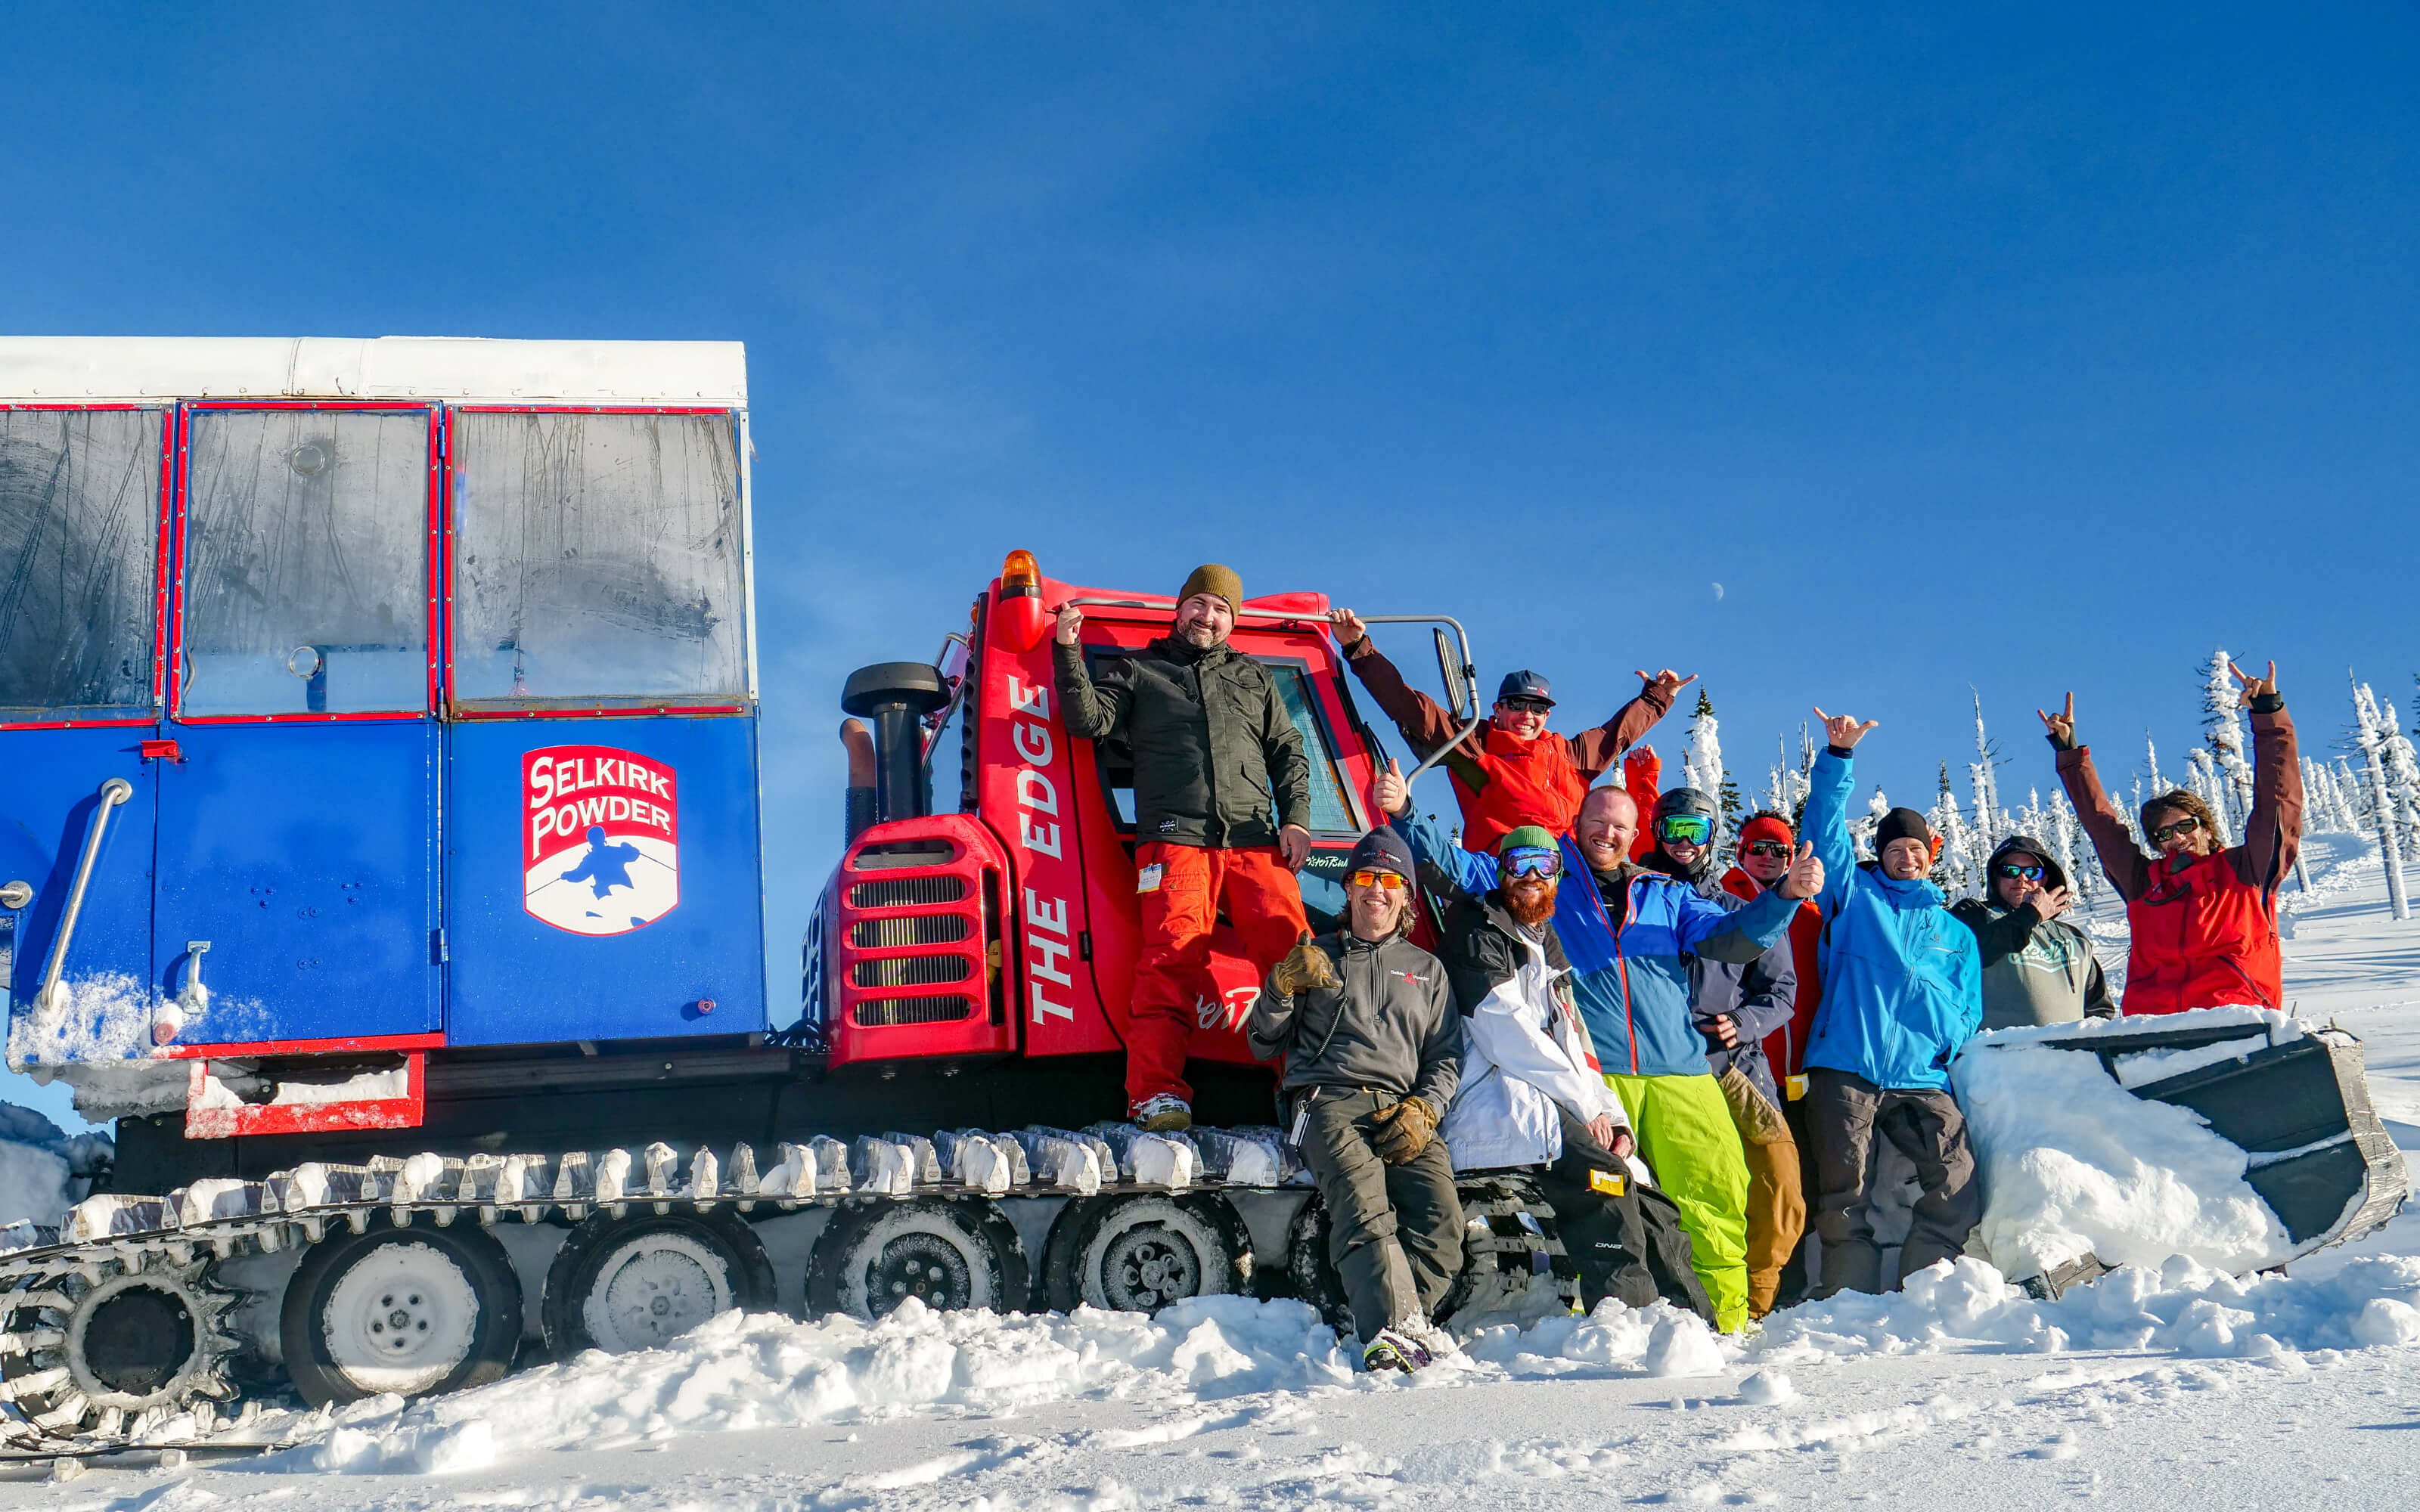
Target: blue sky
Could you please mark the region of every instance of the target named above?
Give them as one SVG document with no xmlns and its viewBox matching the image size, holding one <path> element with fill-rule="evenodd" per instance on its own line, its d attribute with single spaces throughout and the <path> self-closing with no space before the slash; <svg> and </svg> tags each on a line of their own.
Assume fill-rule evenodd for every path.
<svg viewBox="0 0 2420 1512">
<path fill-rule="evenodd" d="M 1620 702 L 1637 666 L 1702 672 L 1744 787 L 1812 701 L 1883 720 L 1859 764 L 1900 796 L 1929 795 L 1938 762 L 1965 755 L 1975 688 L 2009 758 L 2003 791 L 2051 779 L 2029 711 L 2072 687 L 2086 737 L 2136 762 L 2147 728 L 2178 752 L 2197 733 L 2196 669 L 2214 644 L 2277 662 L 2314 737 L 2343 724 L 2349 663 L 2411 710 L 2420 463 L 2420 20 L 2410 8 L 1544 6 L 881 7 L 9 8 L 0 328 L 16 333 L 468 335 L 743 339 L 753 390 L 775 959 L 785 961 L 838 840 L 837 686 L 859 663 L 926 655 L 1013 546 L 1069 579 L 1166 592 L 1204 557 L 1235 564 L 1251 593 L 1317 587 L 1369 611 L 1453 610 L 1470 622 L 1483 670 L 1544 669 L 1575 717 Z M 1656 739 L 1677 766 L 1682 719 Z"/>
</svg>

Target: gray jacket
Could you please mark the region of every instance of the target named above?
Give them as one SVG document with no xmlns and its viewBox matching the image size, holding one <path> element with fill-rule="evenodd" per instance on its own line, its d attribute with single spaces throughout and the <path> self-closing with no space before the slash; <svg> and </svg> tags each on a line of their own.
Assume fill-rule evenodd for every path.
<svg viewBox="0 0 2420 1512">
<path fill-rule="evenodd" d="M 1461 1021 L 1444 968 L 1435 956 L 1400 937 L 1372 944 L 1344 930 L 1320 937 L 1315 943 L 1334 960 L 1341 987 L 1312 990 L 1298 998 L 1280 993 L 1266 980 L 1245 1023 L 1247 1043 L 1264 1060 L 1283 1054 L 1286 1061 L 1281 1086 L 1286 1090 L 1313 1087 L 1358 1088 L 1422 1097 L 1442 1116 L 1458 1088 L 1463 1044 Z"/>
</svg>

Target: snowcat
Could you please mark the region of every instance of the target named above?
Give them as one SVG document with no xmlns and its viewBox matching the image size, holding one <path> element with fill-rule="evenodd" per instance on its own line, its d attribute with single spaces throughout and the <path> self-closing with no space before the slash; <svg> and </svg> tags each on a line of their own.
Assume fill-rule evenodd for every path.
<svg viewBox="0 0 2420 1512">
<path fill-rule="evenodd" d="M 1341 1316 L 1320 1203 L 1273 1124 L 1272 1078 L 1241 1041 L 1256 974 L 1222 927 L 1196 1019 L 1196 1129 L 1148 1135 L 1123 1122 L 1121 1036 L 1137 950 L 1131 765 L 1115 743 L 1071 740 L 1056 714 L 1049 611 L 1082 605 L 1087 657 L 1127 656 L 1166 628 L 1169 599 L 1056 581 L 1014 550 L 930 661 L 872 665 L 845 679 L 845 841 L 803 942 L 800 1000 L 777 1006 L 767 987 L 748 405 L 741 347 L 716 343 L 8 338 L 0 340 L 0 964 L 10 1068 L 70 1083 L 86 1118 L 116 1120 L 116 1162 L 60 1227 L 0 1230 L 0 1437 L 24 1452 L 191 1435 L 287 1386 L 314 1406 L 493 1381 L 522 1358 L 652 1347 L 731 1307 L 879 1317 L 912 1296 L 934 1307 L 1152 1309 L 1200 1293 L 1297 1294 Z M 1353 699 L 1316 593 L 1244 605 L 1233 643 L 1273 671 L 1311 761 L 1315 839 L 1302 890 L 1315 922 L 1333 919 L 1382 748 Z M 1568 1305 L 1574 1288 L 1550 1211 L 1524 1179 L 1466 1181 L 1466 1257 L 1456 1316 Z M 1379 617 L 1427 625 L 1464 734 L 1479 728 L 1468 640 L 1450 618 Z M 2346 1190 L 2335 1240 L 2377 1216 L 2386 1180 L 2376 1164 L 2327 1170 Z M 2368 1117 L 2354 1056 L 2305 1089 L 2340 1126 Z"/>
</svg>

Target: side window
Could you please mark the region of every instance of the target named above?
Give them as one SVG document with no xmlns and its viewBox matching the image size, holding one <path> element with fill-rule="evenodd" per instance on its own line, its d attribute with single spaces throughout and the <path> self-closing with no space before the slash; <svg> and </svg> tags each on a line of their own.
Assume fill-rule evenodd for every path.
<svg viewBox="0 0 2420 1512">
<path fill-rule="evenodd" d="M 737 703 L 746 697 L 742 532 L 736 426 L 729 415 L 555 414 L 458 411 L 454 418 L 455 615 L 453 686 L 457 702 L 511 706 Z"/>
<path fill-rule="evenodd" d="M 427 559 L 430 417 L 427 411 L 201 410 L 192 413 L 185 520 L 180 715 L 194 717 L 423 712 L 427 706 Z"/>
<path fill-rule="evenodd" d="M 1361 830 L 1324 724 L 1314 707 L 1305 671 L 1298 665 L 1264 660 L 1289 716 L 1300 734 L 1311 772 L 1311 827 L 1315 833 L 1358 835 Z"/>
<path fill-rule="evenodd" d="M 155 580 L 164 411 L 0 409 L 0 721 L 144 717 L 152 707 Z"/>
</svg>

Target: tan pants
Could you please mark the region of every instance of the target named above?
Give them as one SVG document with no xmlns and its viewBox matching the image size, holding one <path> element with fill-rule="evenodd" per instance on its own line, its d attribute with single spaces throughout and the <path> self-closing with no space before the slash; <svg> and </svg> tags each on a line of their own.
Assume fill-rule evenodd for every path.
<svg viewBox="0 0 2420 1512">
<path fill-rule="evenodd" d="M 1719 1081 L 1740 1134 L 1750 1179 L 1747 1208 L 1746 1271 L 1749 1317 L 1760 1319 L 1773 1310 L 1781 1274 L 1806 1229 L 1807 1213 L 1798 1149 L 1783 1115 L 1745 1073 L 1731 1067 Z"/>
</svg>

